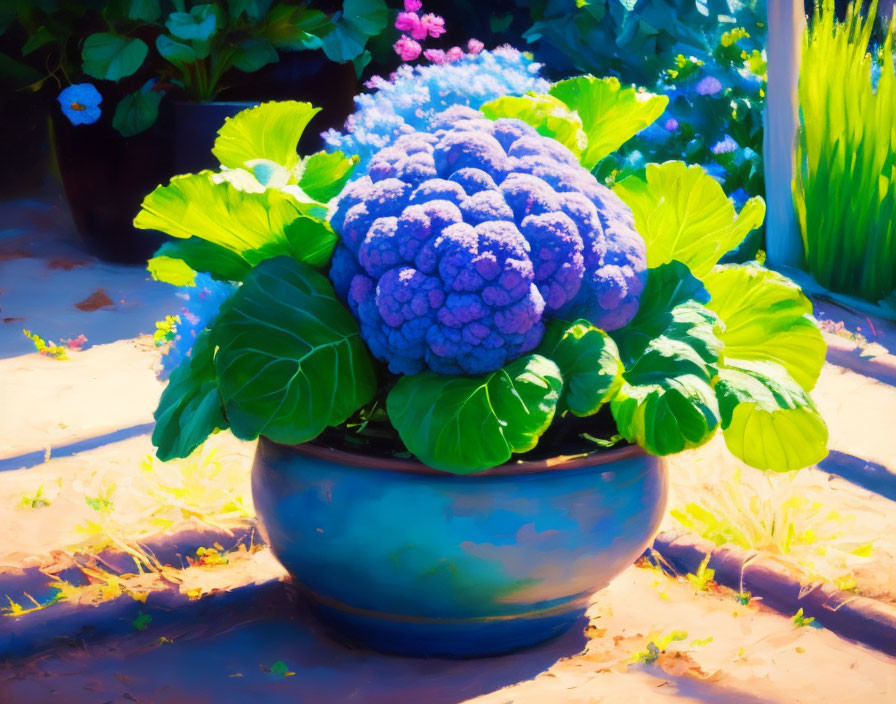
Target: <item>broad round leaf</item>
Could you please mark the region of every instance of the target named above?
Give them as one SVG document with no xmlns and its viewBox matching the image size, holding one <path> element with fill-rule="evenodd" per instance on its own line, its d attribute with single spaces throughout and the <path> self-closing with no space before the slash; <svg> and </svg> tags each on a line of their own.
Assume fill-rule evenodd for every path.
<svg viewBox="0 0 896 704">
<path fill-rule="evenodd" d="M 563 383 L 559 369 L 555 363 L 539 355 L 530 355 L 516 360 L 502 369 L 476 377 L 448 376 L 429 372 L 400 378 L 388 395 L 387 409 L 390 420 L 411 452 L 425 465 L 458 474 L 468 474 L 499 465 L 509 460 L 512 454 L 531 450 L 553 420 Z"/>
<path fill-rule="evenodd" d="M 157 250 L 153 258 L 149 260 L 148 269 L 155 279 L 176 285 L 184 285 L 172 280 L 171 276 L 181 278 L 185 267 L 194 273 L 198 271 L 208 273 L 213 279 L 224 281 L 241 281 L 251 268 L 249 262 L 239 254 L 231 250 L 196 237 L 167 241 Z M 171 264 L 160 264 L 164 260 L 170 262 L 179 261 L 183 266 L 175 270 Z"/>
<path fill-rule="evenodd" d="M 623 179 L 612 189 L 633 211 L 637 232 L 646 240 L 648 267 L 656 267 L 675 260 L 685 263 L 695 277 L 702 279 L 725 254 L 739 245 L 750 231 L 761 225 L 765 214 L 765 202 L 759 197 L 748 200 L 738 216 L 719 184 L 699 166 L 690 166 L 678 160 L 661 164 L 648 164 L 644 177 L 636 175 Z"/>
<path fill-rule="evenodd" d="M 157 50 L 162 57 L 175 64 L 186 64 L 193 63 L 205 57 L 194 47 L 187 43 L 178 41 L 166 35 L 162 34 L 157 37 L 155 42 Z"/>
<path fill-rule="evenodd" d="M 321 35 L 323 49 L 328 59 L 340 63 L 353 60 L 363 52 L 368 39 L 379 34 L 387 25 L 389 17 L 389 10 L 384 0 L 344 0 L 342 14 L 335 20 L 332 30 Z"/>
<path fill-rule="evenodd" d="M 268 64 L 276 62 L 280 59 L 277 51 L 271 43 L 265 39 L 255 38 L 249 38 L 239 43 L 233 57 L 233 66 L 239 70 L 249 73 L 256 71 Z"/>
<path fill-rule="evenodd" d="M 156 121 L 161 100 L 161 95 L 158 91 L 140 89 L 124 97 L 117 106 L 113 118 L 113 126 L 123 137 L 131 137 L 144 131 L 153 125 Z"/>
<path fill-rule="evenodd" d="M 576 415 L 584 417 L 595 413 L 616 394 L 622 384 L 623 367 L 616 344 L 610 336 L 586 320 L 578 320 L 572 323 L 556 320 L 550 323 L 538 349 L 538 353 L 556 363 L 563 377 L 563 389 L 558 410 L 562 412 L 568 409 Z"/>
<path fill-rule="evenodd" d="M 671 328 L 677 329 L 684 325 L 705 322 L 706 310 L 701 306 L 685 305 L 706 303 L 710 298 L 702 283 L 692 276 L 685 265 L 679 262 L 671 262 L 648 271 L 647 283 L 640 299 L 638 312 L 629 324 L 610 333 L 618 346 L 621 358 L 626 367 L 631 367 L 640 358 L 651 342 Z M 716 361 L 718 350 L 718 340 L 713 336 L 703 342 L 703 347 L 709 348 L 703 356 L 708 362 Z M 692 326 L 686 333 L 692 337 L 695 344 L 700 342 L 700 338 L 709 328 Z M 676 310 L 679 306 L 685 306 L 680 310 Z"/>
<path fill-rule="evenodd" d="M 163 392 L 154 416 L 156 422 L 152 435 L 152 441 L 157 449 L 157 456 L 164 461 L 180 457 L 187 457 L 214 432 L 229 427 L 215 378 L 214 349 L 207 330 L 197 335 L 190 357 L 172 372 L 167 386 Z"/>
<path fill-rule="evenodd" d="M 147 270 L 154 280 L 161 281 L 180 287 L 195 285 L 195 277 L 197 272 L 180 258 L 163 255 L 157 254 L 147 262 Z"/>
<path fill-rule="evenodd" d="M 159 0 L 129 0 L 128 7 L 128 19 L 150 23 L 154 23 L 159 17 L 161 13 L 160 4 Z"/>
<path fill-rule="evenodd" d="M 304 159 L 298 168 L 301 172 L 298 182 L 299 187 L 310 197 L 321 202 L 327 202 L 339 194 L 353 172 L 356 161 L 347 157 L 340 151 L 330 153 L 321 151 L 314 154 Z"/>
<path fill-rule="evenodd" d="M 725 357 L 747 360 L 776 362 L 807 391 L 811 391 L 817 381 L 824 363 L 826 344 L 812 316 L 812 304 L 796 284 L 780 274 L 756 265 L 726 265 L 717 267 L 703 279 L 711 298 L 707 306 L 719 316 L 725 328 L 721 335 Z"/>
<path fill-rule="evenodd" d="M 618 149 L 622 144 L 655 121 L 664 111 L 668 103 L 668 98 L 627 87 L 623 88 L 616 77 L 598 78 L 591 76 L 579 76 L 553 84 L 549 93 L 577 113 L 587 138 L 587 147 L 580 156 L 580 161 L 585 168 L 591 169 L 602 159 Z"/>
<path fill-rule="evenodd" d="M 207 41 L 215 32 L 217 27 L 219 8 L 213 4 L 203 4 L 192 7 L 190 12 L 172 12 L 168 17 L 165 24 L 171 34 L 180 39 L 184 40 Z"/>
<path fill-rule="evenodd" d="M 109 33 L 94 33 L 87 37 L 82 48 L 83 72 L 97 79 L 116 81 L 131 75 L 140 68 L 148 53 L 148 47 L 142 40 Z"/>
<path fill-rule="evenodd" d="M 328 262 L 337 238 L 327 222 L 317 218 L 307 216 L 302 206 L 293 197 L 275 189 L 254 192 L 240 191 L 228 182 L 214 183 L 208 171 L 204 172 L 174 177 L 168 186 L 160 186 L 146 197 L 134 222 L 135 226 L 142 229 L 155 229 L 179 238 L 198 237 L 236 252 L 251 265 L 276 256 L 287 254 L 314 266 L 322 266 Z"/>
<path fill-rule="evenodd" d="M 647 351 L 632 368 L 625 372 L 623 386 L 611 402 L 611 410 L 620 433 L 630 442 L 635 442 L 653 455 L 669 455 L 704 444 L 711 438 L 719 423 L 718 403 L 711 384 L 716 368 L 706 363 L 695 350 L 682 341 L 661 337 L 651 343 Z"/>
<path fill-rule="evenodd" d="M 218 347 L 215 361 L 218 383 L 233 433 L 241 439 L 253 439 L 261 434 L 277 442 L 293 444 L 313 439 L 327 426 L 340 424 L 374 396 L 377 386 L 372 360 L 361 339 L 357 321 L 336 297 L 329 280 L 309 267 L 289 257 L 278 257 L 261 263 L 246 276 L 242 285 L 224 307 L 212 330 L 212 340 Z"/>
<path fill-rule="evenodd" d="M 249 160 L 266 159 L 291 170 L 299 163 L 297 151 L 298 142 L 309 122 L 319 110 L 309 103 L 293 101 L 276 101 L 262 104 L 243 111 L 227 119 L 219 131 L 212 152 L 222 165 L 231 168 L 242 168 Z"/>
<path fill-rule="evenodd" d="M 769 362 L 754 362 L 727 359 L 725 367 L 721 368 L 715 389 L 719 404 L 725 441 L 732 454 L 751 466 L 761 469 L 777 471 L 791 471 L 815 464 L 827 455 L 828 432 L 825 423 L 806 392 L 787 373 L 780 365 Z"/>
<path fill-rule="evenodd" d="M 320 37 L 332 30 L 333 26 L 329 17 L 320 10 L 306 7 L 295 7 L 284 5 L 278 5 L 273 7 L 262 29 L 265 37 L 278 49 L 295 50 L 318 49 L 322 44 Z"/>
<path fill-rule="evenodd" d="M 484 104 L 480 109 L 483 114 L 490 119 L 511 118 L 519 119 L 533 127 L 542 135 L 552 138 L 564 145 L 578 158 L 588 145 L 588 138 L 583 129 L 582 121 L 576 113 L 560 100 L 550 95 L 530 93 L 524 96 L 504 96 Z"/>
</svg>

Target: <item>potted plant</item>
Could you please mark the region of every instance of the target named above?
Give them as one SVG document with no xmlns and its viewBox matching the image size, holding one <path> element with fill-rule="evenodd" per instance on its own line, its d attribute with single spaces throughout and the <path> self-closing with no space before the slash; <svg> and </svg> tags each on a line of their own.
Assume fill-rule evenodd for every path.
<svg viewBox="0 0 896 704">
<path fill-rule="evenodd" d="M 341 153 L 298 158 L 295 148 L 311 107 L 296 103 L 267 103 L 225 122 L 214 147 L 222 170 L 178 177 L 147 196 L 134 224 L 176 237 L 152 264 L 161 279 L 189 278 L 197 271 L 237 284 L 217 314 L 199 331 L 189 356 L 174 370 L 157 409 L 153 441 L 162 460 L 189 454 L 213 432 L 228 428 L 240 439 L 259 439 L 252 479 L 255 507 L 270 546 L 322 617 L 345 637 L 378 649 L 414 655 L 473 656 L 509 651 L 563 633 L 583 612 L 589 597 L 630 564 L 651 541 L 663 515 L 668 481 L 660 457 L 700 446 L 721 429 L 732 455 L 762 470 L 785 471 L 813 464 L 826 454 L 827 430 L 809 395 L 823 364 L 824 344 L 807 300 L 791 281 L 756 264 L 717 266 L 718 259 L 763 221 L 762 199 L 751 199 L 738 216 L 718 184 L 699 167 L 677 162 L 651 165 L 608 190 L 588 170 L 665 109 L 665 100 L 586 75 L 555 84 L 546 93 L 494 100 L 478 111 L 459 105 L 432 116 L 427 129 L 396 136 L 357 174 Z"/>
<path fill-rule="evenodd" d="M 79 231 L 98 254 L 113 260 L 143 262 L 160 241 L 132 229 L 130 222 L 143 194 L 178 171 L 199 170 L 209 165 L 207 155 L 222 120 L 270 95 L 284 94 L 277 82 L 288 81 L 292 97 L 313 98 L 324 105 L 332 122 L 321 122 L 320 129 L 337 124 L 351 111 L 356 75 L 369 59 L 366 41 L 385 27 L 389 15 L 384 0 L 348 0 L 331 3 L 327 13 L 306 3 L 288 3 L 260 0 L 195 2 L 126 0 L 108 4 L 88 0 L 70 3 L 18 3 L 17 13 L 1 24 L 22 54 L 0 64 L 0 70 L 9 71 L 29 64 L 40 69 L 40 77 L 29 87 L 56 91 L 58 104 L 52 108 L 54 145 L 62 181 Z M 286 70 L 272 71 L 283 55 Z"/>
</svg>

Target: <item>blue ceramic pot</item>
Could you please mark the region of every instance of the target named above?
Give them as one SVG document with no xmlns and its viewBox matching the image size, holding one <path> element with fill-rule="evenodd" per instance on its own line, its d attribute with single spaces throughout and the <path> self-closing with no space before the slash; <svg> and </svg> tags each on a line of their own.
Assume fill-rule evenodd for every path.
<svg viewBox="0 0 896 704">
<path fill-rule="evenodd" d="M 367 457 L 309 445 L 285 446 L 260 438 L 253 469 L 253 498 L 267 541 L 322 619 L 345 637 L 377 650 L 420 656 L 467 657 L 503 653 L 535 644 L 565 632 L 582 614 L 593 594 L 630 565 L 654 537 L 665 509 L 668 482 L 661 462 L 633 446 L 584 457 L 504 465 L 475 475 L 459 476 L 438 472 L 414 461 Z"/>
</svg>

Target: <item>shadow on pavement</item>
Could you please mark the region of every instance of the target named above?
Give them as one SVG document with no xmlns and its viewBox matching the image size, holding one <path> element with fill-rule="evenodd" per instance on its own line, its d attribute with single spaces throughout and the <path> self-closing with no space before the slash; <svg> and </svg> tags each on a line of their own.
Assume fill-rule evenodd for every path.
<svg viewBox="0 0 896 704">
<path fill-rule="evenodd" d="M 180 618 L 154 629 L 152 624 L 141 634 L 126 626 L 123 635 L 88 645 L 70 639 L 41 654 L 0 666 L 0 702 L 91 704 L 98 702 L 151 702 L 155 704 L 273 704 L 362 702 L 366 704 L 453 704 L 536 676 L 561 659 L 584 649 L 587 620 L 583 617 L 569 633 L 538 647 L 507 656 L 469 660 L 419 659 L 395 657 L 345 646 L 329 638 L 290 587 L 279 584 L 255 588 L 254 601 L 247 603 L 244 598 L 224 599 L 220 609 L 203 613 L 201 622 Z M 270 672 L 273 665 L 282 662 L 293 675 L 285 676 Z"/>
</svg>

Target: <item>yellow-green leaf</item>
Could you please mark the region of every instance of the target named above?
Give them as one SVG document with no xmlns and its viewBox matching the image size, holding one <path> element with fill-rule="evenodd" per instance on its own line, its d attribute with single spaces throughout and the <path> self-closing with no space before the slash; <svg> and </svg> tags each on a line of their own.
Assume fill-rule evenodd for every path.
<svg viewBox="0 0 896 704">
<path fill-rule="evenodd" d="M 212 152 L 223 166 L 230 168 L 242 168 L 249 160 L 266 159 L 291 170 L 299 163 L 297 149 L 299 140 L 310 121 L 319 110 L 309 103 L 293 101 L 272 101 L 247 109 L 227 119 L 219 131 Z"/>
<path fill-rule="evenodd" d="M 648 266 L 652 268 L 676 260 L 685 264 L 697 278 L 703 278 L 725 253 L 738 246 L 750 231 L 761 225 L 765 214 L 765 202 L 758 197 L 749 200 L 738 215 L 719 184 L 699 166 L 690 166 L 678 160 L 661 164 L 648 164 L 644 176 L 634 175 L 621 180 L 612 190 L 632 209 L 637 230 L 646 241 Z"/>
<path fill-rule="evenodd" d="M 650 93 L 630 87 L 622 87 L 618 79 L 614 77 L 600 78 L 588 75 L 573 78 L 555 83 L 548 92 L 578 114 L 587 138 L 587 147 L 580 156 L 580 161 L 585 168 L 591 169 L 602 159 L 618 149 L 625 142 L 655 121 L 664 111 L 668 103 L 668 97 Z"/>
</svg>

